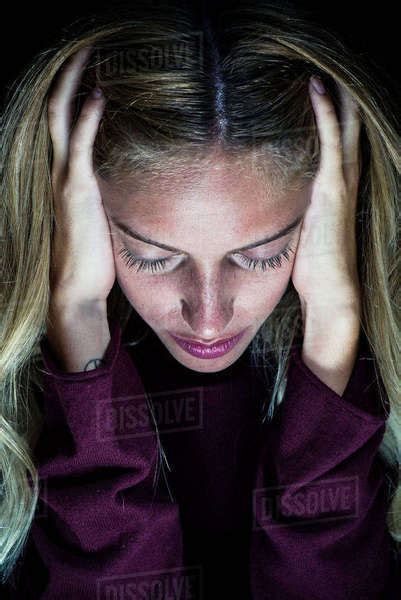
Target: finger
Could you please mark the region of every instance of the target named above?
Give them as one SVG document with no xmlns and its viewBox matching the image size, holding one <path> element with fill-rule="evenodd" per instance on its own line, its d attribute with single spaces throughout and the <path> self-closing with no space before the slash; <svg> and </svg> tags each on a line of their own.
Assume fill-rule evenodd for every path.
<svg viewBox="0 0 401 600">
<path fill-rule="evenodd" d="M 361 122 L 358 107 L 349 92 L 342 85 L 337 85 L 340 95 L 341 101 L 340 114 L 342 134 L 343 158 L 343 166 L 344 176 L 348 186 L 357 184 L 359 180 L 361 169 L 361 155 L 359 139 L 360 135 Z"/>
<path fill-rule="evenodd" d="M 310 95 L 318 127 L 320 147 L 320 153 L 319 174 L 329 181 L 334 183 L 339 182 L 343 177 L 342 164 L 343 158 L 342 153 L 341 132 L 334 106 L 327 92 L 321 94 L 314 88 L 313 83 L 314 78 L 311 77 L 309 84 Z"/>
<path fill-rule="evenodd" d="M 73 55 L 62 68 L 48 103 L 48 118 L 50 134 L 53 146 L 54 164 L 54 172 L 58 173 L 66 167 L 68 157 L 69 139 L 71 123 L 73 111 L 73 103 L 74 95 L 78 88 L 81 76 L 82 68 L 86 62 L 92 49 L 92 46 L 86 46 Z"/>
<path fill-rule="evenodd" d="M 86 99 L 80 112 L 78 120 L 70 137 L 69 156 L 69 171 L 72 176 L 78 175 L 79 177 L 93 175 L 93 145 L 98 129 L 99 122 L 102 115 L 105 103 L 105 99 L 103 95 L 96 97 L 93 90 Z"/>
</svg>

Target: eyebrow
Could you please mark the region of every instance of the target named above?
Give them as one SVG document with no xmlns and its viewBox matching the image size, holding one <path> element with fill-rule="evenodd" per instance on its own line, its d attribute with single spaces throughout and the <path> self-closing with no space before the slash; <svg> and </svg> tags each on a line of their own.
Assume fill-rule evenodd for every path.
<svg viewBox="0 0 401 600">
<path fill-rule="evenodd" d="M 180 253 L 184 253 L 181 249 L 175 248 L 166 244 L 153 240 L 143 235 L 117 220 L 112 216 L 110 216 L 110 220 L 125 234 L 132 238 L 168 251 Z M 236 249 L 232 250 L 231 253 L 241 252 L 262 245 L 269 243 L 286 235 L 295 229 L 304 217 L 304 212 L 283 229 L 271 236 L 268 236 L 258 241 Z"/>
</svg>

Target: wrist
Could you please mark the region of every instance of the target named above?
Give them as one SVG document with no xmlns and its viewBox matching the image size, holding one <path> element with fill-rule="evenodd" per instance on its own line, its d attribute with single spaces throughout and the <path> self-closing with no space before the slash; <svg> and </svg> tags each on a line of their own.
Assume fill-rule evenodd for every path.
<svg viewBox="0 0 401 600">
<path fill-rule="evenodd" d="M 304 343 L 308 342 L 311 347 L 314 346 L 317 352 L 332 353 L 333 357 L 342 353 L 346 345 L 351 346 L 358 342 L 360 331 L 360 314 L 359 307 L 355 304 L 346 306 L 316 307 L 304 303 L 304 318 L 303 325 Z"/>
<path fill-rule="evenodd" d="M 57 312 L 60 316 L 64 315 L 67 319 L 71 314 L 74 318 L 78 315 L 83 317 L 100 316 L 107 316 L 107 300 L 96 299 L 92 300 L 76 300 L 69 298 L 68 294 L 55 292 L 51 294 L 49 306 L 49 310 L 56 314 Z"/>
<path fill-rule="evenodd" d="M 312 371 L 325 383 L 338 394 L 342 395 L 348 381 L 357 356 L 360 333 L 360 320 L 359 313 L 353 309 L 347 311 L 334 309 L 330 312 L 325 311 L 324 316 L 321 310 L 314 311 L 310 306 L 305 306 L 306 318 L 304 325 L 304 333 L 302 347 L 302 359 L 307 366 Z"/>
<path fill-rule="evenodd" d="M 361 311 L 361 295 L 359 286 L 351 285 L 337 289 L 333 289 L 329 298 L 325 297 L 321 298 L 317 297 L 310 299 L 299 294 L 302 316 L 306 315 L 306 309 L 309 308 L 309 313 L 322 317 L 332 314 L 348 316 L 360 315 Z"/>
<path fill-rule="evenodd" d="M 91 370 L 101 363 L 104 354 L 110 341 L 110 335 L 106 305 L 102 302 L 81 303 L 73 306 L 62 303 L 52 302 L 49 311 L 46 335 L 58 359 L 60 365 L 63 370 L 69 372 L 78 372 Z"/>
</svg>

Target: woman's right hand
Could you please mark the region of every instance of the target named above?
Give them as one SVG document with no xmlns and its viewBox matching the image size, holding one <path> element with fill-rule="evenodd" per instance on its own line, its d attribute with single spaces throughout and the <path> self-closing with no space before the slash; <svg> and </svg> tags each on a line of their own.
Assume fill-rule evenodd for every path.
<svg viewBox="0 0 401 600">
<path fill-rule="evenodd" d="M 116 277 L 110 229 L 92 164 L 93 144 L 105 104 L 104 96 L 97 98 L 91 94 L 86 98 L 72 132 L 71 126 L 74 104 L 74 96 L 79 86 L 82 71 L 93 48 L 88 45 L 72 56 L 58 76 L 48 101 L 48 120 L 53 149 L 52 182 L 55 217 L 55 228 L 52 248 L 50 282 L 52 301 L 65 306 L 87 306 L 105 304 Z"/>
</svg>

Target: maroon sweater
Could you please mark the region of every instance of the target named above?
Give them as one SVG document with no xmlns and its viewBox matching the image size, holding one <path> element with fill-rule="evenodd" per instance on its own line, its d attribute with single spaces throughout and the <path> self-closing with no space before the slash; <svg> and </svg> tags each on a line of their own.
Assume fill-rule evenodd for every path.
<svg viewBox="0 0 401 600">
<path fill-rule="evenodd" d="M 233 365 L 217 373 L 198 373 L 176 362 L 152 330 L 138 346 L 126 346 L 118 321 L 111 322 L 111 338 L 102 366 L 89 372 L 63 373 L 46 337 L 40 342 L 45 371 L 42 404 L 45 421 L 35 452 L 41 487 L 40 501 L 25 551 L 15 571 L 11 599 L 165 600 L 200 599 L 370 600 L 396 597 L 395 551 L 386 524 L 389 474 L 377 451 L 387 424 L 372 360 L 361 337 L 356 363 L 342 397 L 329 388 L 302 362 L 300 345 L 292 346 L 286 393 L 271 422 L 261 420 L 263 404 L 268 399 L 261 366 L 252 363 L 249 347 Z M 158 428 L 161 446 L 154 430 Z"/>
</svg>

